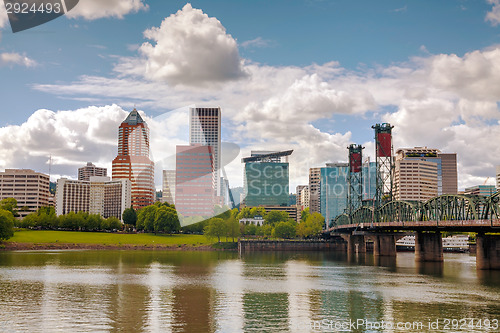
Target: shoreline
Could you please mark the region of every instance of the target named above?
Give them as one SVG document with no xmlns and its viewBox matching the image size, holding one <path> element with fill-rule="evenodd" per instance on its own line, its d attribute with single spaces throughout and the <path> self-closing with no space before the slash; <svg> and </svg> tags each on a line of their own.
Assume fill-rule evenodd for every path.
<svg viewBox="0 0 500 333">
<path fill-rule="evenodd" d="M 198 246 L 184 245 L 147 245 L 125 244 L 116 245 L 108 244 L 75 243 L 28 243 L 6 242 L 2 242 L 0 245 L 0 251 L 50 250 L 148 250 L 171 251 L 230 251 L 235 249 L 217 249 L 212 247 L 212 245 L 202 245 Z"/>
</svg>

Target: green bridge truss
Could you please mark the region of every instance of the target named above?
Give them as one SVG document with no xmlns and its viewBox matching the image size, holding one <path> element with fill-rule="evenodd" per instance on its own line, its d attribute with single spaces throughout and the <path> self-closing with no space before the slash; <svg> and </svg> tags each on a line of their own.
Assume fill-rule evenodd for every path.
<svg viewBox="0 0 500 333">
<path fill-rule="evenodd" d="M 432 198 L 425 202 L 393 201 L 386 203 L 377 209 L 369 206 L 363 206 L 353 211 L 351 216 L 344 214 L 338 216 L 330 223 L 330 227 L 351 224 L 355 224 L 377 222 L 429 221 L 478 220 L 498 219 L 500 214 L 499 202 L 500 200 L 500 192 L 489 197 L 485 197 L 468 195 L 443 195 Z"/>
</svg>

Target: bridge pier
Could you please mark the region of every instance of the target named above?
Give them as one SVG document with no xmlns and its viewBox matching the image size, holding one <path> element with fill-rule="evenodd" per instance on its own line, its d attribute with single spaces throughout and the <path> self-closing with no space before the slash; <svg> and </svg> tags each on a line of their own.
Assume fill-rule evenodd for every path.
<svg viewBox="0 0 500 333">
<path fill-rule="evenodd" d="M 496 235 L 484 235 L 484 233 L 478 233 L 476 239 L 476 268 L 479 270 L 500 270 L 500 236 Z"/>
<path fill-rule="evenodd" d="M 420 232 L 416 232 L 415 243 L 415 261 L 420 262 L 443 262 L 443 251 L 441 233 L 439 232 Z"/>
<path fill-rule="evenodd" d="M 366 253 L 366 243 L 365 236 L 361 235 L 354 235 L 350 234 L 352 235 L 346 235 L 347 241 L 347 251 L 348 257 L 360 253 Z"/>
<path fill-rule="evenodd" d="M 372 237 L 374 244 L 374 256 L 385 256 L 396 257 L 396 235 L 392 234 L 387 235 L 377 235 Z"/>
</svg>

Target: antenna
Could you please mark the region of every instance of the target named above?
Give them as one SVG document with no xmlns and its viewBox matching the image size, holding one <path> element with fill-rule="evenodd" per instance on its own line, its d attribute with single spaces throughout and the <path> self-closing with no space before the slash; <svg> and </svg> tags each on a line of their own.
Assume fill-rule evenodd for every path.
<svg viewBox="0 0 500 333">
<path fill-rule="evenodd" d="M 49 181 L 50 183 L 51 172 L 51 168 L 52 162 L 51 153 L 49 156 Z"/>
</svg>

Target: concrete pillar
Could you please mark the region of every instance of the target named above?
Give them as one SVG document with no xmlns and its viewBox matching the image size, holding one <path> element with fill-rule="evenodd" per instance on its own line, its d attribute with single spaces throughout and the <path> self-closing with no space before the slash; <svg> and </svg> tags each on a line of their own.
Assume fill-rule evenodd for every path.
<svg viewBox="0 0 500 333">
<path fill-rule="evenodd" d="M 443 253 L 441 233 L 439 232 L 417 232 L 415 239 L 415 261 L 420 262 L 443 262 Z"/>
<path fill-rule="evenodd" d="M 500 236 L 496 235 L 486 235 L 478 233 L 476 239 L 476 268 L 479 270 L 500 270 Z"/>
<path fill-rule="evenodd" d="M 348 242 L 347 246 L 347 250 L 348 256 L 354 255 L 358 253 L 366 253 L 366 246 L 365 237 L 362 235 L 348 235 L 347 238 L 347 242 Z"/>
<path fill-rule="evenodd" d="M 396 236 L 393 234 L 389 235 L 377 235 L 373 237 L 374 245 L 374 256 L 396 256 Z"/>
</svg>

